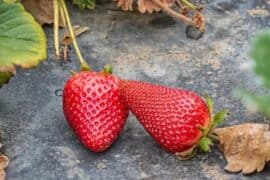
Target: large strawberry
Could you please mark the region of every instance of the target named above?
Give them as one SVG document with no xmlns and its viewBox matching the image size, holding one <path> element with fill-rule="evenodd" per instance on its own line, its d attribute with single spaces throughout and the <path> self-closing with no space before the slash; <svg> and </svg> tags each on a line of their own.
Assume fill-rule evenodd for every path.
<svg viewBox="0 0 270 180">
<path fill-rule="evenodd" d="M 84 71 L 74 75 L 66 82 L 63 93 L 63 110 L 66 118 L 69 124 L 79 139 L 86 147 L 95 152 L 100 152 L 106 150 L 116 139 L 124 127 L 128 114 L 128 109 L 120 97 L 118 85 L 120 81 L 118 78 L 107 73 Z"/>
<path fill-rule="evenodd" d="M 228 111 L 222 111 L 212 118 L 212 108 L 213 104 L 209 97 L 204 101 L 200 96 L 193 92 L 187 90 L 171 88 L 138 81 L 122 80 L 120 87 L 120 92 L 132 112 L 141 123 L 149 134 L 165 149 L 175 154 L 184 159 L 192 157 L 198 148 L 199 147 L 204 151 L 209 151 L 209 147 L 212 143 L 209 137 L 214 126 L 218 124 L 224 118 Z"/>
</svg>

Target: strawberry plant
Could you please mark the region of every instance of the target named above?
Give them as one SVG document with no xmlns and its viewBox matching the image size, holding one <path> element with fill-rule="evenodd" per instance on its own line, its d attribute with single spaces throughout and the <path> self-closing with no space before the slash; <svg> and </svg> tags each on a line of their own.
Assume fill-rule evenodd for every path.
<svg viewBox="0 0 270 180">
<path fill-rule="evenodd" d="M 44 32 L 38 24 L 30 14 L 26 12 L 20 1 L 12 0 L 0 0 L 0 39 L 1 43 L 0 54 L 0 85 L 6 83 L 15 73 L 15 67 L 30 68 L 38 65 L 39 62 L 46 59 L 46 40 Z M 34 15 L 36 19 L 41 25 L 45 23 L 54 23 L 55 52 L 57 57 L 60 57 L 59 40 L 59 25 L 66 27 L 70 34 L 77 55 L 83 69 L 89 69 L 89 67 L 81 54 L 75 38 L 69 14 L 64 0 L 33 1 L 23 0 L 22 3 Z M 143 13 L 147 12 L 150 13 L 159 11 L 163 11 L 174 17 L 183 21 L 192 26 L 204 31 L 204 19 L 201 13 L 202 8 L 194 5 L 187 0 L 174 1 L 168 0 L 163 1 L 159 0 L 140 0 L 136 1 L 132 0 L 115 0 L 118 7 L 121 7 L 125 11 L 134 9 L 134 4 L 137 4 L 139 12 Z M 95 6 L 95 0 L 72 0 L 73 4 L 78 6 L 81 9 L 93 9 Z M 48 16 L 39 16 L 39 11 L 47 11 L 43 13 Z M 43 4 L 48 6 L 48 10 L 44 10 Z M 53 7 L 52 11 L 50 11 L 49 7 Z"/>
<path fill-rule="evenodd" d="M 233 172 L 243 171 L 243 173 L 251 173 L 255 171 L 262 171 L 266 162 L 270 161 L 269 150 L 270 144 L 265 140 L 269 140 L 269 127 L 264 124 L 249 124 L 215 129 L 217 125 L 221 123 L 228 113 L 226 110 L 213 114 L 213 101 L 207 96 L 203 98 L 194 92 L 187 90 L 162 86 L 143 82 L 121 79 L 111 74 L 112 70 L 110 66 L 106 66 L 102 72 L 93 72 L 81 53 L 75 35 L 65 0 L 27 1 L 4 0 L 0 0 L 0 85 L 7 83 L 11 76 L 15 74 L 17 66 L 24 68 L 36 67 L 42 60 L 46 59 L 46 40 L 45 35 L 40 25 L 47 23 L 54 23 L 54 45 L 56 57 L 60 58 L 59 26 L 64 27 L 68 35 L 68 44 L 72 42 L 81 67 L 81 72 L 73 73 L 66 83 L 63 92 L 63 111 L 68 123 L 81 142 L 89 149 L 94 152 L 102 152 L 109 148 L 122 131 L 127 119 L 130 110 L 136 117 L 145 129 L 162 148 L 176 155 L 181 159 L 193 158 L 197 151 L 209 152 L 214 140 L 218 140 L 229 163 L 227 170 Z M 204 32 L 204 19 L 201 13 L 203 8 L 194 5 L 187 0 L 113 0 L 123 11 L 130 11 L 136 9 L 142 13 L 149 13 L 162 11 Z M 270 55 L 269 51 L 270 43 L 270 32 L 266 32 L 259 35 L 253 44 L 251 52 L 254 71 L 262 85 L 266 90 L 266 95 L 253 95 L 245 91 L 238 91 L 238 95 L 250 106 L 270 116 L 270 70 Z M 39 9 L 32 12 L 39 24 L 35 20 L 24 8 L 22 4 L 27 7 L 34 3 L 46 3 L 52 7 L 47 18 L 41 20 L 34 15 Z M 73 4 L 82 9 L 94 9 L 96 0 L 72 0 Z M 248 153 L 256 156 L 256 163 L 251 166 L 247 166 L 250 156 L 244 157 L 242 147 L 248 147 Z M 244 139 L 239 146 L 234 145 L 241 139 L 244 134 Z M 257 129 L 256 133 L 250 134 L 250 128 Z M 252 144 L 244 140 L 254 138 Z M 260 148 L 255 149 L 254 143 Z"/>
</svg>

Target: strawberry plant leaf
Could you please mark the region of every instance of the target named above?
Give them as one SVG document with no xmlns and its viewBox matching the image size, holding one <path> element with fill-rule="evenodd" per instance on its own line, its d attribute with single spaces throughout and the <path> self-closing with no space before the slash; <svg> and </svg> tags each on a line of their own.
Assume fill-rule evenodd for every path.
<svg viewBox="0 0 270 180">
<path fill-rule="evenodd" d="M 26 12 L 23 7 L 20 3 L 15 3 L 0 1 L 0 65 L 0 85 L 7 82 L 10 77 L 15 74 L 15 66 L 19 66 L 23 68 L 30 68 L 38 65 L 40 61 L 44 60 L 47 56 L 46 51 L 46 38 L 44 32 L 40 26 L 29 13 Z"/>
<path fill-rule="evenodd" d="M 95 7 L 95 0 L 73 0 L 73 4 L 77 5 L 80 9 L 94 9 Z"/>
<path fill-rule="evenodd" d="M 210 146 L 212 145 L 212 141 L 208 138 L 206 137 L 202 137 L 199 142 L 199 146 L 202 151 L 205 152 L 209 152 L 210 150 Z"/>
<path fill-rule="evenodd" d="M 260 79 L 261 77 L 262 82 L 265 87 L 270 88 L 270 70 L 269 72 L 270 64 L 270 49 L 269 51 L 270 45 L 270 31 L 268 31 L 258 34 L 254 42 L 253 42 L 250 54 L 251 58 L 252 57 L 255 67 L 254 65 L 254 70 L 256 74 Z"/>
<path fill-rule="evenodd" d="M 0 88 L 3 84 L 7 83 L 8 83 L 8 82 L 10 78 L 13 74 L 9 72 L 0 72 Z"/>
</svg>

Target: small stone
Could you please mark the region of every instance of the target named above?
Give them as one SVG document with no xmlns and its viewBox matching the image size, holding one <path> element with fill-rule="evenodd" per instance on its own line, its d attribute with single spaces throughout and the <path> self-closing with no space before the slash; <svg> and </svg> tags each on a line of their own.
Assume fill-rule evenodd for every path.
<svg viewBox="0 0 270 180">
<path fill-rule="evenodd" d="M 149 176 L 144 172 L 142 172 L 141 175 L 141 179 L 147 178 Z"/>
<path fill-rule="evenodd" d="M 187 26 L 186 31 L 187 38 L 198 40 L 199 39 L 203 36 L 204 32 L 202 32 L 198 29 L 193 26 Z"/>
<path fill-rule="evenodd" d="M 107 164 L 104 162 L 100 162 L 102 163 L 98 163 L 97 166 L 98 169 L 103 169 L 107 168 Z"/>
</svg>

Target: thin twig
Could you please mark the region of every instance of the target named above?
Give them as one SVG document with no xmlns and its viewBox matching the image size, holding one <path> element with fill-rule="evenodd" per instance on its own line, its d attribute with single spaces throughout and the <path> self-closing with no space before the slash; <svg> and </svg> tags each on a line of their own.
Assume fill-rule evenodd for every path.
<svg viewBox="0 0 270 180">
<path fill-rule="evenodd" d="M 81 66 L 82 69 L 85 70 L 89 70 L 90 68 L 88 64 L 83 58 L 82 56 L 76 40 L 75 36 L 71 22 L 69 14 L 64 0 L 59 0 L 62 7 L 63 8 L 64 16 L 66 20 L 67 26 L 69 31 L 70 37 L 71 35 L 72 40 L 75 50 L 76 53 L 79 59 Z"/>
<path fill-rule="evenodd" d="M 54 20 L 54 44 L 56 57 L 58 58 L 60 57 L 59 44 L 59 15 L 58 0 L 53 0 L 53 4 Z"/>
<path fill-rule="evenodd" d="M 163 3 L 159 0 L 152 0 L 152 1 L 163 9 L 163 11 L 164 11 L 170 15 L 185 22 L 185 23 L 196 27 L 196 23 L 191 19 L 183 15 L 178 13 L 172 9 L 168 6 Z"/>
</svg>

